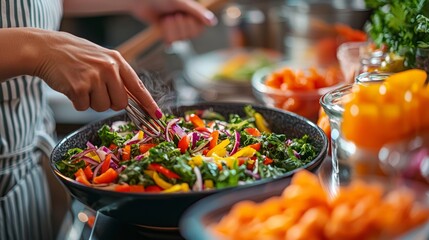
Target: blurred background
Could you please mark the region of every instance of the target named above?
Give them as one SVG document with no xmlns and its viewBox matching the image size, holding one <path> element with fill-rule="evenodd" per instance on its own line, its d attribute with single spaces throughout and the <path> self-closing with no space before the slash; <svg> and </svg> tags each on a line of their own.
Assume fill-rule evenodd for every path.
<svg viewBox="0 0 429 240">
<path fill-rule="evenodd" d="M 216 26 L 207 28 L 203 34 L 192 40 L 175 43 L 168 47 L 160 42 L 141 52 L 131 64 L 138 73 L 149 72 L 152 80 L 145 83 L 152 91 L 161 106 L 165 109 L 172 105 L 191 104 L 203 101 L 234 101 L 275 106 L 290 110 L 290 101 L 282 102 L 279 106 L 265 98 L 264 92 L 252 88 L 251 79 L 256 70 L 265 67 L 293 66 L 297 68 L 317 67 L 319 69 L 339 65 L 336 55 L 338 46 L 347 40 L 338 35 L 338 26 L 345 26 L 351 29 L 362 30 L 371 12 L 365 8 L 364 0 L 232 0 L 215 12 L 219 22 Z M 60 29 L 109 48 L 116 48 L 141 31 L 145 30 L 147 26 L 129 16 L 114 16 L 75 18 L 65 18 Z M 91 110 L 77 112 L 65 96 L 50 89 L 48 93 L 48 99 L 56 120 L 58 140 L 82 126 L 96 120 L 108 117 L 117 113 L 112 111 L 98 112 Z M 64 236 L 68 239 L 87 239 L 89 231 L 78 217 L 80 213 L 92 211 L 76 201 L 71 201 L 72 216 L 68 216 L 63 222 L 56 222 L 60 237 Z M 64 212 L 64 198 L 70 198 L 60 187 L 55 184 L 57 180 L 51 179 L 51 190 L 57 193 L 53 202 L 59 220 Z M 320 91 L 316 91 L 318 95 L 311 99 L 313 121 L 317 121 Z"/>
<path fill-rule="evenodd" d="M 225 81 L 213 83 L 210 76 L 220 64 L 235 56 L 231 49 L 259 50 L 270 51 L 270 59 L 274 64 L 284 61 L 300 66 L 308 66 L 319 59 L 317 55 L 323 56 L 326 62 L 336 58 L 336 51 L 337 43 L 331 44 L 325 39 L 336 35 L 333 31 L 335 24 L 341 23 L 356 29 L 362 29 L 371 12 L 365 9 L 364 0 L 233 0 L 215 12 L 219 20 L 218 26 L 207 28 L 202 35 L 190 41 L 177 43 L 169 47 L 159 43 L 142 52 L 132 65 L 137 72 L 150 71 L 159 86 L 154 88 L 162 89 L 163 95 L 168 91 L 168 96 L 165 104 L 190 104 L 199 101 L 233 101 L 258 102 L 252 91 L 249 78 L 243 85 Z M 64 18 L 61 29 L 109 48 L 116 48 L 137 33 L 145 29 L 145 25 L 129 16 L 110 16 L 75 18 Z M 68 100 L 61 94 L 50 91 L 49 98 L 58 124 L 57 129 L 59 137 L 63 136 L 78 127 L 92 121 L 115 114 L 110 111 L 99 113 L 90 110 L 83 112 L 76 112 Z"/>
</svg>

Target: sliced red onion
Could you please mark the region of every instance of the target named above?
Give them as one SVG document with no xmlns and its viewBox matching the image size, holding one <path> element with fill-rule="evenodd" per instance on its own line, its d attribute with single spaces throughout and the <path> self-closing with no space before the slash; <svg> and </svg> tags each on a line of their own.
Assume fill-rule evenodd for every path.
<svg viewBox="0 0 429 240">
<path fill-rule="evenodd" d="M 256 180 L 259 180 L 260 178 L 259 174 L 253 172 L 247 169 L 245 170 L 245 174 L 246 174 L 252 177 Z"/>
<path fill-rule="evenodd" d="M 137 144 L 142 141 L 138 139 L 131 140 L 130 138 L 130 140 L 125 142 L 124 145 L 130 145 Z"/>
<path fill-rule="evenodd" d="M 81 159 L 90 164 L 96 166 L 100 163 L 91 158 L 86 156 L 82 156 Z"/>
<path fill-rule="evenodd" d="M 200 138 L 198 133 L 196 132 L 192 132 L 191 136 L 192 144 L 192 148 L 195 148 L 197 144 L 197 142 L 198 142 Z"/>
<path fill-rule="evenodd" d="M 116 162 L 112 161 L 110 161 L 110 165 L 109 166 L 113 169 L 115 170 L 119 168 L 119 166 Z"/>
<path fill-rule="evenodd" d="M 173 124 L 175 125 L 172 125 L 172 129 L 179 137 L 183 137 L 185 134 L 186 136 L 186 134 L 185 130 L 178 125 L 177 124 Z"/>
<path fill-rule="evenodd" d="M 119 174 L 124 170 L 126 169 L 126 166 L 125 165 L 121 165 L 121 166 L 114 170 Z"/>
<path fill-rule="evenodd" d="M 285 142 L 286 145 L 289 146 L 292 144 L 292 140 L 291 139 L 287 139 Z"/>
<path fill-rule="evenodd" d="M 293 150 L 293 152 L 294 156 L 298 158 L 299 159 L 301 159 L 301 157 L 299 153 L 295 150 Z"/>
<path fill-rule="evenodd" d="M 204 148 L 209 144 L 209 141 L 207 140 L 203 142 L 199 145 L 199 146 L 192 150 L 193 153 L 195 153 L 202 150 Z"/>
<path fill-rule="evenodd" d="M 139 155 L 134 158 L 136 161 L 141 161 L 139 160 L 143 159 L 144 155 L 142 154 Z"/>
<path fill-rule="evenodd" d="M 254 161 L 255 161 L 253 172 L 255 174 L 259 173 L 258 172 L 259 166 L 258 168 L 259 164 L 259 159 L 255 159 Z"/>
<path fill-rule="evenodd" d="M 192 188 L 195 191 L 202 191 L 203 187 L 202 176 L 200 171 L 198 167 L 196 165 L 193 169 L 196 176 L 196 181 Z"/>
<path fill-rule="evenodd" d="M 230 153 L 230 155 L 232 155 L 237 152 L 238 149 L 240 144 L 240 133 L 237 131 L 234 132 L 234 137 L 235 141 L 232 149 Z"/>
<path fill-rule="evenodd" d="M 228 130 L 219 130 L 220 132 L 228 136 L 228 137 L 232 135 L 231 134 Z"/>
<path fill-rule="evenodd" d="M 167 141 L 170 141 L 170 131 L 176 132 L 176 131 L 172 129 L 173 125 L 174 125 L 179 121 L 181 120 L 177 118 L 175 118 L 171 120 L 167 123 L 165 130 L 165 136 L 164 136 Z M 182 137 L 181 135 L 180 137 Z"/>
<path fill-rule="evenodd" d="M 102 146 L 101 148 L 100 146 L 100 150 L 101 150 L 107 153 L 111 153 L 112 151 L 108 148 L 106 146 Z"/>
<path fill-rule="evenodd" d="M 132 138 L 124 142 L 124 145 L 130 145 L 135 144 L 141 140 L 140 138 L 139 140 L 139 134 L 140 136 L 139 130 Z"/>
<path fill-rule="evenodd" d="M 101 162 L 98 166 L 97 165 L 95 169 L 94 169 L 92 181 L 93 182 L 95 177 L 99 174 L 98 173 L 100 170 L 103 164 L 102 163 L 104 162 Z"/>
<path fill-rule="evenodd" d="M 88 155 L 86 154 L 95 152 L 96 149 L 87 149 L 83 150 L 83 151 L 79 153 L 74 155 L 74 156 L 71 157 L 71 159 L 81 158 L 83 156 Z"/>
<path fill-rule="evenodd" d="M 96 149 L 96 147 L 90 142 L 88 140 L 86 144 L 88 149 Z"/>
<path fill-rule="evenodd" d="M 96 152 L 99 157 L 101 161 L 105 161 L 103 160 L 105 159 L 107 154 L 106 152 L 101 150 L 102 149 L 97 149 Z"/>
<path fill-rule="evenodd" d="M 144 137 L 141 142 L 142 143 L 146 143 L 152 140 L 153 138 L 152 137 L 148 135 L 144 135 Z"/>
</svg>

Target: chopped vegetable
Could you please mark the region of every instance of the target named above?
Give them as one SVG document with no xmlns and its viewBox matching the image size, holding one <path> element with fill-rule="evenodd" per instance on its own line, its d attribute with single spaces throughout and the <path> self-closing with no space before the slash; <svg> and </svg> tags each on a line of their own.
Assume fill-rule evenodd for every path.
<svg viewBox="0 0 429 240">
<path fill-rule="evenodd" d="M 98 131 L 101 142 L 107 145 L 99 145 L 89 142 L 85 149 L 70 149 L 62 161 L 57 162 L 58 169 L 69 177 L 83 184 L 94 187 L 109 185 L 109 189 L 121 192 L 156 192 L 165 193 L 195 191 L 201 191 L 235 186 L 265 178 L 278 177 L 287 172 L 303 166 L 313 160 L 316 156 L 316 150 L 306 135 L 295 139 L 289 139 L 283 134 L 272 133 L 263 116 L 250 106 L 245 107 L 245 116 L 231 114 L 227 120 L 211 110 L 199 110 L 186 113 L 184 117 L 179 117 L 166 115 L 168 130 L 176 136 L 167 140 L 168 134 L 155 138 L 146 136 L 130 122 L 116 122 L 109 126 L 104 126 Z M 202 116 L 212 116 L 209 121 Z"/>
</svg>

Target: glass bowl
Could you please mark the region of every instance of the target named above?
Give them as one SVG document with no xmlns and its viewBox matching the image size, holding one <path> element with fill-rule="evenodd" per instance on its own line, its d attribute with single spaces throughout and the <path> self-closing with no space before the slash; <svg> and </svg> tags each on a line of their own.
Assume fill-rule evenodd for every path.
<svg viewBox="0 0 429 240">
<path fill-rule="evenodd" d="M 310 227 L 305 229 L 311 232 L 316 231 L 320 234 L 312 235 L 313 239 L 351 239 L 344 236 L 334 235 L 338 237 L 325 238 L 320 235 L 327 234 L 327 229 L 340 231 L 336 234 L 358 231 L 360 237 L 352 239 L 369 239 L 362 236 L 377 226 L 383 226 L 372 232 L 377 233 L 377 237 L 371 239 L 393 239 L 387 232 L 393 231 L 397 239 L 426 239 L 429 235 L 429 191 L 428 187 L 417 182 L 400 179 L 375 176 L 367 176 L 363 178 L 356 179 L 348 186 L 353 187 L 353 191 L 348 188 L 336 197 L 325 200 L 331 203 L 327 205 L 332 211 L 324 221 L 318 221 L 313 218 L 320 218 L 320 215 L 313 215 L 310 222 L 322 224 L 315 226 L 320 227 L 318 231 Z M 233 209 L 237 203 L 244 201 L 253 206 L 255 213 L 251 211 L 250 215 L 243 212 L 243 217 L 247 216 L 251 219 L 240 219 L 245 222 L 238 226 L 244 231 L 253 231 L 258 227 L 263 228 L 266 232 L 269 225 L 265 224 L 269 221 L 270 231 L 277 231 L 282 225 L 276 225 L 281 216 L 293 212 L 293 210 L 308 212 L 315 209 L 322 208 L 323 202 L 318 207 L 304 208 L 304 201 L 312 201 L 308 196 L 303 194 L 302 187 L 308 186 L 312 191 L 316 191 L 312 182 L 301 182 L 301 191 L 295 184 L 294 192 L 288 182 L 280 182 L 276 185 L 272 185 L 268 188 L 260 186 L 259 188 L 227 192 L 211 196 L 200 201 L 187 210 L 181 219 L 180 226 L 181 234 L 188 240 L 223 239 L 243 239 L 236 236 L 230 237 L 216 231 L 214 226 L 222 221 L 222 219 L 234 209 L 237 214 L 238 208 Z M 343 216 L 345 222 L 339 221 L 340 210 L 344 210 L 345 202 L 352 204 L 350 210 L 353 221 L 347 223 L 347 214 Z M 302 199 L 294 204 L 288 206 L 285 192 L 295 196 L 289 198 Z M 279 231 L 276 239 L 286 239 L 283 231 Z M 259 222 L 251 229 L 247 224 L 253 221 Z M 257 220 L 252 217 L 257 215 L 266 216 Z M 302 221 L 306 213 L 303 213 L 301 218 L 296 221 Z M 267 235 L 266 239 L 273 239 L 271 235 Z M 298 224 L 293 224 L 287 231 Z M 255 235 L 253 239 L 261 239 Z M 233 229 L 233 223 L 228 219 Z M 417 214 L 424 214 L 421 218 Z M 278 208 L 274 205 L 283 205 Z M 255 211 L 264 211 L 259 214 Z M 293 208 L 290 212 L 287 208 Z M 333 215 L 336 210 L 337 215 Z M 264 231 L 256 231 L 260 233 Z"/>
<path fill-rule="evenodd" d="M 298 90 L 280 89 L 269 86 L 265 84 L 267 77 L 274 72 L 285 68 L 289 68 L 295 72 L 300 68 L 294 67 L 282 66 L 284 67 L 272 68 L 264 68 L 256 71 L 252 78 L 252 89 L 254 95 L 258 101 L 269 107 L 273 107 L 293 112 L 315 122 L 317 121 L 320 108 L 319 100 L 321 96 L 330 91 L 339 87 L 345 82 L 341 75 L 336 83 L 330 86 L 312 89 L 310 90 Z M 324 76 L 326 69 L 315 69 Z M 308 72 L 310 68 L 304 67 L 301 71 Z"/>
</svg>

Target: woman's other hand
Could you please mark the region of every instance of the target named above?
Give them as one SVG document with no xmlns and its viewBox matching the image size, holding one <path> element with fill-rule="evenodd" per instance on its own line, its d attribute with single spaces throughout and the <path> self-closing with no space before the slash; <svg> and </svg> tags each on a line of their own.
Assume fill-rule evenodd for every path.
<svg viewBox="0 0 429 240">
<path fill-rule="evenodd" d="M 132 15 L 141 20 L 146 22 L 159 24 L 165 42 L 169 44 L 175 41 L 187 39 L 195 37 L 201 33 L 205 26 L 212 26 L 216 24 L 217 20 L 214 14 L 205 8 L 197 2 L 193 0 L 133 0 L 134 4 L 130 5 L 131 7 L 130 11 Z"/>
</svg>

